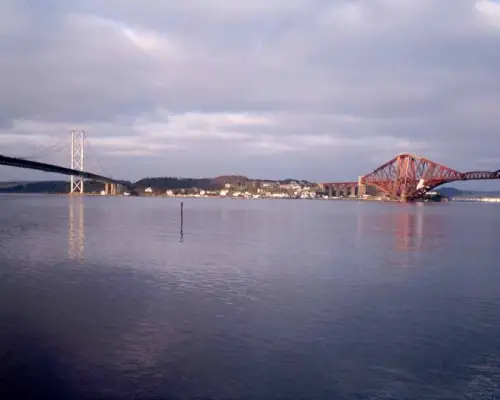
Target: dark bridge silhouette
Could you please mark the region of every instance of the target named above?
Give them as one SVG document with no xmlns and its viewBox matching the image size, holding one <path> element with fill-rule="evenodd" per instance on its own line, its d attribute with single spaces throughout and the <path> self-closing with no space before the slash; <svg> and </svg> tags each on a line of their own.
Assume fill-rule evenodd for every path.
<svg viewBox="0 0 500 400">
<path fill-rule="evenodd" d="M 87 179 L 110 184 L 121 185 L 128 189 L 132 193 L 136 193 L 132 187 L 131 183 L 114 179 L 84 171 L 76 170 L 51 164 L 11 157 L 0 155 L 0 165 L 12 166 L 13 167 L 28 169 L 61 174 L 71 176 L 78 176 Z"/>
</svg>

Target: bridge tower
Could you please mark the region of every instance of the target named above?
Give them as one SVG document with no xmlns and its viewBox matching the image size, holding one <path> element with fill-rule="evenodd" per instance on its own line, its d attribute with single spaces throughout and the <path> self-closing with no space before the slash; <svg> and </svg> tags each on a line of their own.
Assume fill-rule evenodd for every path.
<svg viewBox="0 0 500 400">
<path fill-rule="evenodd" d="M 72 130 L 71 145 L 71 169 L 82 171 L 84 170 L 84 131 L 77 132 Z M 74 194 L 78 193 L 83 194 L 84 192 L 84 179 L 80 176 L 76 176 L 72 175 L 71 178 L 70 194 Z"/>
</svg>

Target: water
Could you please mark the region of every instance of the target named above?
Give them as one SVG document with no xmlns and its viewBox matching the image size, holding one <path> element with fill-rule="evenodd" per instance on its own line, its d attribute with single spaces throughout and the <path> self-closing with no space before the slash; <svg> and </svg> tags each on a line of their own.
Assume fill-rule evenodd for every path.
<svg viewBox="0 0 500 400">
<path fill-rule="evenodd" d="M 341 201 L 184 200 L 184 236 L 180 235 L 180 201 L 160 198 L 70 198 L 63 196 L 0 195 L 0 398 L 36 398 L 291 399 L 500 399 L 500 246 L 500 209 L 497 205 L 460 203 L 407 205 Z"/>
</svg>

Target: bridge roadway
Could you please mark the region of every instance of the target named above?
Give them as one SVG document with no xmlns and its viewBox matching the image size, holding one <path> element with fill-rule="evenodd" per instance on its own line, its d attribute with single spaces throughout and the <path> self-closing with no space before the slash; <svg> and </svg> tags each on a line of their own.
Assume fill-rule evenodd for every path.
<svg viewBox="0 0 500 400">
<path fill-rule="evenodd" d="M 95 180 L 99 182 L 112 184 L 121 185 L 133 192 L 133 189 L 130 183 L 87 172 L 72 169 L 55 165 L 22 159 L 23 158 L 16 158 L 3 155 L 0 155 L 0 165 L 12 166 L 13 167 L 29 169 L 55 173 L 71 176 L 79 176 L 85 179 Z"/>
</svg>

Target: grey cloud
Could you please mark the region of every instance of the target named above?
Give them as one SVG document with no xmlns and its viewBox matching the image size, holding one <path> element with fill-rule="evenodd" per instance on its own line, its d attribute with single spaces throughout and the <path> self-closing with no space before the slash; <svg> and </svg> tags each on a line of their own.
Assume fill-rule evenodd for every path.
<svg viewBox="0 0 500 400">
<path fill-rule="evenodd" d="M 141 59 L 137 50 L 110 27 L 101 24 L 91 18 L 68 16 L 52 19 L 53 24 L 39 35 L 37 31 L 40 26 L 35 24 L 35 28 L 29 28 L 34 43 L 16 51 L 9 57 L 2 57 L 0 64 L 4 73 L 0 78 L 1 86 L 5 89 L 4 94 L 0 99 L 0 105 L 11 113 L 12 118 L 19 118 L 49 120 L 63 120 L 67 119 L 82 120 L 92 119 L 99 120 L 106 119 L 121 113 L 141 111 L 141 106 L 153 106 L 153 99 L 144 99 L 140 89 L 148 85 L 148 65 Z"/>
<path fill-rule="evenodd" d="M 486 23 L 471 0 L 361 0 L 357 1 L 289 0 L 245 0 L 234 2 L 199 0 L 193 3 L 153 0 L 147 3 L 131 0 L 33 1 L 27 6 L 9 0 L 1 4 L 0 74 L 1 144 L 3 132 L 22 134 L 27 139 L 41 129 L 48 137 L 66 134 L 73 127 L 84 127 L 102 153 L 109 157 L 110 143 L 116 144 L 115 156 L 109 159 L 115 175 L 155 174 L 157 170 L 189 175 L 241 172 L 250 175 L 272 171 L 285 175 L 308 174 L 311 179 L 353 179 L 400 151 L 423 152 L 459 169 L 472 169 L 494 163 L 500 143 L 500 123 L 496 115 L 500 101 L 499 57 L 500 29 Z M 253 124 L 248 121 L 225 123 L 211 117 L 227 113 L 269 118 L 271 124 Z M 202 116 L 196 122 L 188 121 L 185 112 L 196 112 Z M 125 156 L 132 145 L 138 148 L 133 158 Z M 171 115 L 175 123 L 171 127 L 166 114 Z"/>
</svg>

